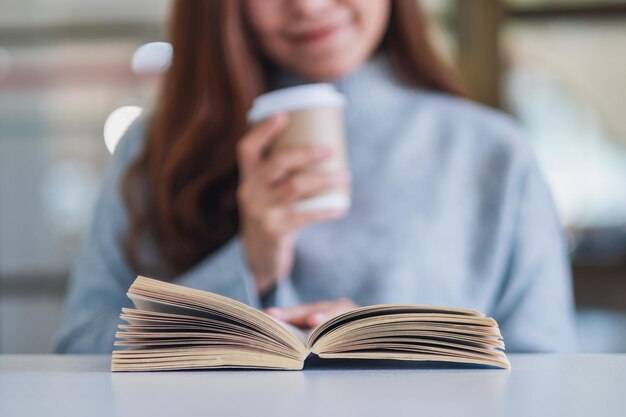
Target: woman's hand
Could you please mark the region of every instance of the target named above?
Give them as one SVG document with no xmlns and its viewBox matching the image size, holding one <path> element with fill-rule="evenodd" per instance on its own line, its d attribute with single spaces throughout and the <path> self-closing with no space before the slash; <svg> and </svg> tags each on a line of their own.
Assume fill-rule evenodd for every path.
<svg viewBox="0 0 626 417">
<path fill-rule="evenodd" d="M 266 313 L 280 320 L 302 328 L 312 328 L 338 315 L 359 307 L 348 299 L 342 298 L 336 300 L 322 301 L 309 304 L 303 304 L 298 306 L 282 308 L 274 307 L 265 309 Z"/>
<path fill-rule="evenodd" d="M 287 114 L 277 114 L 254 127 L 240 140 L 238 147 L 238 159 L 240 170 L 240 182 L 237 192 L 237 196 L 241 219 L 241 234 L 248 265 L 255 278 L 258 292 L 262 295 L 291 271 L 293 263 L 293 254 L 297 232 L 306 226 L 339 218 L 345 214 L 345 210 L 329 210 L 310 212 L 297 212 L 290 209 L 293 203 L 303 198 L 336 186 L 346 184 L 350 181 L 349 172 L 302 171 L 313 166 L 329 156 L 331 152 L 329 148 L 312 145 L 277 150 L 266 156 L 272 141 L 287 126 Z"/>
</svg>

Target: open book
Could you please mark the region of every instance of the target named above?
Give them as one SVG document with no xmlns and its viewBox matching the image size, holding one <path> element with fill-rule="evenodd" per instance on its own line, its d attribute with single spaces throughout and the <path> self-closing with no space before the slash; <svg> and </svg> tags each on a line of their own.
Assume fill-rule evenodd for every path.
<svg viewBox="0 0 626 417">
<path fill-rule="evenodd" d="M 259 368 L 297 370 L 302 369 L 307 355 L 314 354 L 322 358 L 383 359 L 451 362 L 509 368 L 510 364 L 504 353 L 504 344 L 496 321 L 474 310 L 414 305 L 379 305 L 359 308 L 335 317 L 307 332 L 281 322 L 262 312 L 232 299 L 215 294 L 138 276 L 127 293 L 137 309 L 123 309 L 120 317 L 129 324 L 120 324 L 115 345 L 124 349 L 113 351 L 112 371 L 138 371 L 225 368 Z"/>
</svg>

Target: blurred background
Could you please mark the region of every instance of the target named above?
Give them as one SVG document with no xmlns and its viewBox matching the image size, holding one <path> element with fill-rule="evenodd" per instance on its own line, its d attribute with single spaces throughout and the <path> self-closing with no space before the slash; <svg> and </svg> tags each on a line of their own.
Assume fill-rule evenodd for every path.
<svg viewBox="0 0 626 417">
<path fill-rule="evenodd" d="M 161 72 L 167 65 L 172 50 L 166 42 L 166 18 L 169 4 L 167 0 L 101 1 L 89 0 L 0 0 L 0 353 L 43 353 L 49 351 L 51 338 L 59 320 L 68 273 L 86 229 L 100 181 L 119 136 L 136 116 L 152 105 Z M 577 304 L 580 347 L 584 352 L 626 352 L 626 116 L 626 0 L 432 0 L 423 2 L 433 17 L 432 32 L 447 60 L 458 68 L 477 100 L 511 113 L 524 125 L 554 195 L 564 228 L 568 233 Z"/>
</svg>

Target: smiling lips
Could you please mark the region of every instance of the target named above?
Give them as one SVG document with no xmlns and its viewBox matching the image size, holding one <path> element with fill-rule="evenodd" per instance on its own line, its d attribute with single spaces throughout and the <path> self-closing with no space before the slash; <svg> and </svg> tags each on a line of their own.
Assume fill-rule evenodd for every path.
<svg viewBox="0 0 626 417">
<path fill-rule="evenodd" d="M 340 24 L 336 24 L 327 26 L 293 35 L 292 37 L 297 43 L 304 44 L 312 44 L 320 42 L 328 39 L 336 33 L 344 26 Z"/>
</svg>

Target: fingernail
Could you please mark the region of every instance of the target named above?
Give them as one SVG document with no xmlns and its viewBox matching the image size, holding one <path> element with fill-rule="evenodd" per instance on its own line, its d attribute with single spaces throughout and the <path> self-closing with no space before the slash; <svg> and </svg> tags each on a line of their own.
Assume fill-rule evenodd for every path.
<svg viewBox="0 0 626 417">
<path fill-rule="evenodd" d="M 324 321 L 325 321 L 325 315 L 321 313 L 316 313 L 311 316 L 308 321 L 309 325 L 313 327 L 313 326 L 317 326 L 320 324 Z"/>
<path fill-rule="evenodd" d="M 317 322 L 321 322 L 321 321 L 325 320 L 326 315 L 321 313 L 314 314 L 314 318 Z"/>
</svg>

